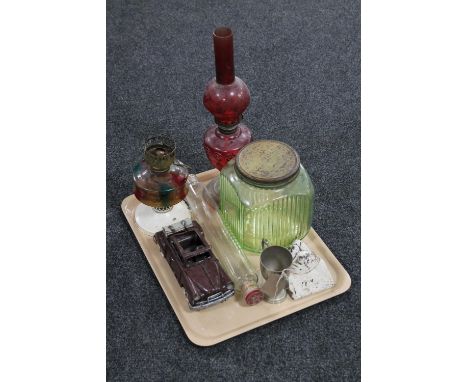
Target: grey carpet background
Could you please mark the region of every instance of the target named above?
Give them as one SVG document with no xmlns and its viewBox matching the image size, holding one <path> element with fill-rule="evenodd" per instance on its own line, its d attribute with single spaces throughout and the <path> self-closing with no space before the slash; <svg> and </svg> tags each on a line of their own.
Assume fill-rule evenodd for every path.
<svg viewBox="0 0 468 382">
<path fill-rule="evenodd" d="M 107 372 L 109 381 L 253 381 L 257 380 L 360 381 L 360 2 L 350 0 L 221 2 L 217 1 L 108 1 L 107 8 Z M 251 103 L 245 114 L 245 122 L 252 128 L 255 138 L 274 138 L 283 140 L 296 148 L 316 187 L 316 207 L 313 226 L 351 275 L 353 285 L 347 293 L 212 347 L 203 348 L 193 345 L 187 338 L 135 239 L 120 209 L 120 203 L 132 190 L 132 166 L 142 157 L 142 144 L 147 137 L 161 133 L 174 135 L 177 141 L 179 159 L 192 165 L 196 172 L 208 170 L 210 166 L 202 147 L 202 134 L 212 119 L 201 103 L 204 86 L 214 73 L 211 33 L 215 26 L 229 25 L 234 29 L 236 74 L 246 82 L 251 92 Z"/>
</svg>

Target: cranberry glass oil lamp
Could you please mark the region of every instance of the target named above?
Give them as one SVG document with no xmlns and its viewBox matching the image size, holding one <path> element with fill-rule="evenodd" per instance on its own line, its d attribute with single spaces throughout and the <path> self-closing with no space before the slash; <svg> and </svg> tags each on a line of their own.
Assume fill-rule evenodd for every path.
<svg viewBox="0 0 468 382">
<path fill-rule="evenodd" d="M 242 122 L 242 115 L 250 102 L 250 93 L 246 84 L 239 78 L 235 76 L 233 52 L 233 34 L 230 28 L 224 27 L 218 27 L 213 33 L 216 73 L 216 77 L 209 81 L 204 92 L 203 103 L 207 110 L 214 116 L 215 124 L 209 127 L 204 134 L 204 147 L 208 158 L 215 168 L 220 170 L 247 144 L 252 140 L 251 130 Z M 219 200 L 218 183 L 218 177 L 208 185 L 208 190 L 215 200 Z"/>
<path fill-rule="evenodd" d="M 153 235 L 164 227 L 191 216 L 184 200 L 188 190 L 186 184 L 188 173 L 187 167 L 175 159 L 175 142 L 168 137 L 160 136 L 148 139 L 145 144 L 144 153 L 144 159 L 135 166 L 133 171 L 134 187 L 134 195 L 140 202 L 135 211 L 135 220 L 138 226 L 148 235 Z"/>
</svg>

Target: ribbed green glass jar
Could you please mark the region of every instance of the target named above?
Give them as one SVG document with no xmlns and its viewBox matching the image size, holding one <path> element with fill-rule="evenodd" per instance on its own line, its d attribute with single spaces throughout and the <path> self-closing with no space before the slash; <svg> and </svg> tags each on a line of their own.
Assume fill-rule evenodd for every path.
<svg viewBox="0 0 468 382">
<path fill-rule="evenodd" d="M 298 154 L 289 146 L 281 142 L 270 140 L 252 142 L 243 148 L 236 157 L 227 164 L 220 173 L 219 183 L 220 195 L 220 213 L 225 225 L 237 240 L 243 249 L 253 252 L 260 252 L 262 248 L 262 239 L 267 239 L 271 245 L 289 246 L 295 239 L 302 239 L 309 231 L 312 219 L 313 211 L 314 187 L 306 171 L 300 163 Z"/>
</svg>

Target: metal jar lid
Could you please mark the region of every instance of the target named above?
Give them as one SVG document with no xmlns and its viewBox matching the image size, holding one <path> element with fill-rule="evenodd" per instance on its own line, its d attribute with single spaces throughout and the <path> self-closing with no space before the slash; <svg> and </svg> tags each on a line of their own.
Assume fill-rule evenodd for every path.
<svg viewBox="0 0 468 382">
<path fill-rule="evenodd" d="M 235 159 L 235 167 L 239 175 L 246 180 L 263 186 L 276 186 L 290 182 L 298 174 L 300 165 L 300 159 L 298 153 L 290 146 L 285 143 L 274 140 L 259 140 L 250 143 L 240 150 Z"/>
</svg>

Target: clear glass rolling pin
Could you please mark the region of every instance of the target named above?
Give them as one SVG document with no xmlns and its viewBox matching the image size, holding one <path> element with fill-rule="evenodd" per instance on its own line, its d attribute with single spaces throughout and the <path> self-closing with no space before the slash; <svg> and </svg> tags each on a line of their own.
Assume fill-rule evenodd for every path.
<svg viewBox="0 0 468 382">
<path fill-rule="evenodd" d="M 240 293 L 244 301 L 249 305 L 255 305 L 263 299 L 263 295 L 257 284 L 258 276 L 247 258 L 237 243 L 231 237 L 229 233 L 224 226 L 220 217 L 217 211 L 209 206 L 209 201 L 203 199 L 211 197 L 208 193 L 203 193 L 204 185 L 198 181 L 195 175 L 190 174 L 188 178 L 187 183 L 189 191 L 185 199 L 188 203 L 191 209 L 193 218 L 201 225 L 204 231 L 206 238 L 223 268 L 234 283 L 236 291 Z"/>
</svg>

